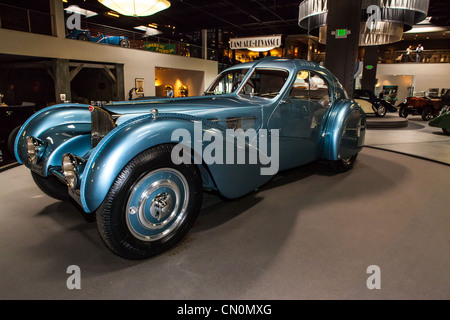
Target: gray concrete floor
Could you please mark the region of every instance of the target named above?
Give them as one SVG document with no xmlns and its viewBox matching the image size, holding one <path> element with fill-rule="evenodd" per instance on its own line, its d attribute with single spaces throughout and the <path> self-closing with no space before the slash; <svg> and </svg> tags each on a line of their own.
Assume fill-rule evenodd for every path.
<svg viewBox="0 0 450 320">
<path fill-rule="evenodd" d="M 0 299 L 290 299 L 450 299 L 450 219 L 448 207 L 449 166 L 382 150 L 363 148 L 354 169 L 344 174 L 334 175 L 322 164 L 316 163 L 282 173 L 257 192 L 234 201 L 225 202 L 212 195 L 206 195 L 200 216 L 185 240 L 172 250 L 147 261 L 127 261 L 116 256 L 105 247 L 98 235 L 95 223 L 86 223 L 74 206 L 48 198 L 35 186 L 27 169 L 21 166 L 0 173 Z M 81 290 L 69 290 L 66 285 L 69 265 L 78 265 L 81 271 Z M 370 265 L 379 265 L 381 272 L 381 289 L 369 290 L 366 285 Z M 368 130 L 367 142 L 386 145 L 382 135 L 393 136 L 389 131 L 377 130 Z M 397 130 L 399 136 L 408 130 Z"/>
<path fill-rule="evenodd" d="M 444 134 L 441 128 L 430 127 L 426 121 L 421 120 L 421 116 L 408 116 L 408 126 L 402 128 L 380 129 L 368 129 L 366 137 L 365 145 L 379 148 L 407 154 L 445 163 L 450 164 L 450 136 Z M 385 116 L 390 117 L 398 118 L 398 115 L 390 113 Z"/>
</svg>

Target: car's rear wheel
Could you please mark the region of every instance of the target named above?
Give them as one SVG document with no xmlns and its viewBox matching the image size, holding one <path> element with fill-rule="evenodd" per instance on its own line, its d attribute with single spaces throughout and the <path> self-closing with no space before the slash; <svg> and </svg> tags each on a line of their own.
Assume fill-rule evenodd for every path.
<svg viewBox="0 0 450 320">
<path fill-rule="evenodd" d="M 119 256 L 129 259 L 145 259 L 161 253 L 171 248 L 183 238 L 192 226 L 199 213 L 202 199 L 202 186 L 200 174 L 195 165 L 184 164 L 176 165 L 172 162 L 171 155 L 172 145 L 162 145 L 150 149 L 133 158 L 120 173 L 101 206 L 96 213 L 99 232 L 108 247 Z"/>
<path fill-rule="evenodd" d="M 346 158 L 333 161 L 329 161 L 330 166 L 332 170 L 338 173 L 346 172 L 347 171 L 353 168 L 355 162 L 358 154 L 356 154 Z"/>
<path fill-rule="evenodd" d="M 422 120 L 427 121 L 431 120 L 433 117 L 433 108 L 430 106 L 424 108 L 421 115 L 422 119 Z"/>
<path fill-rule="evenodd" d="M 450 130 L 443 128 L 442 129 L 443 133 L 447 135 L 450 135 Z"/>
<path fill-rule="evenodd" d="M 81 34 L 76 38 L 79 40 L 85 41 L 89 41 L 89 37 L 85 34 Z"/>
<path fill-rule="evenodd" d="M 54 176 L 43 177 L 34 172 L 31 172 L 33 180 L 36 184 L 43 192 L 49 196 L 58 200 L 67 201 L 71 201 L 71 198 L 67 191 L 67 186 L 61 182 Z"/>
</svg>

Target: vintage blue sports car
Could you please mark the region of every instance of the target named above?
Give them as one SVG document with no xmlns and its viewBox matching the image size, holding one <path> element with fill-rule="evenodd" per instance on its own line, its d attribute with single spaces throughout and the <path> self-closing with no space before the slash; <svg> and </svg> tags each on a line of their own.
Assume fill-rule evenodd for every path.
<svg viewBox="0 0 450 320">
<path fill-rule="evenodd" d="M 144 259 L 160 253 L 174 246 L 191 228 L 200 210 L 203 190 L 211 190 L 226 198 L 236 198 L 251 192 L 267 182 L 279 171 L 297 167 L 318 160 L 326 160 L 336 172 L 343 172 L 352 168 L 356 158 L 364 143 L 366 124 L 365 114 L 357 103 L 349 98 L 338 80 L 325 68 L 312 62 L 269 57 L 253 62 L 236 65 L 222 72 L 202 96 L 117 102 L 87 105 L 67 103 L 49 107 L 34 114 L 21 128 L 16 139 L 15 152 L 17 160 L 29 168 L 36 184 L 48 195 L 61 200 L 75 200 L 83 210 L 84 214 L 96 218 L 99 232 L 107 246 L 120 256 L 130 259 Z"/>
<path fill-rule="evenodd" d="M 98 33 L 95 37 L 91 35 L 90 30 L 86 29 L 80 30 L 76 29 L 67 34 L 66 38 L 86 41 L 90 41 L 103 44 L 110 44 L 128 48 L 130 45 L 128 38 L 124 36 L 106 36 L 102 33 Z"/>
</svg>

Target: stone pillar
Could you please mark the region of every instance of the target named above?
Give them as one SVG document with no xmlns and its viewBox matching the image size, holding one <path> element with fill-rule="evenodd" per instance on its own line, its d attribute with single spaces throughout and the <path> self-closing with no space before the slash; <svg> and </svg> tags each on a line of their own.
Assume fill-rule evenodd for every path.
<svg viewBox="0 0 450 320">
<path fill-rule="evenodd" d="M 354 86 L 354 75 L 356 71 L 356 62 L 359 43 L 359 35 L 361 19 L 361 0 L 342 0 L 338 1 L 328 1 L 327 29 L 326 42 L 326 56 L 325 65 L 339 80 L 346 90 L 349 96 L 353 96 Z M 346 32 L 341 30 L 347 30 Z"/>
<path fill-rule="evenodd" d="M 361 80 L 361 89 L 365 90 L 369 90 L 375 93 L 375 87 L 377 82 L 376 75 L 377 71 L 378 55 L 378 46 L 365 46 L 364 49 L 363 72 Z"/>
</svg>

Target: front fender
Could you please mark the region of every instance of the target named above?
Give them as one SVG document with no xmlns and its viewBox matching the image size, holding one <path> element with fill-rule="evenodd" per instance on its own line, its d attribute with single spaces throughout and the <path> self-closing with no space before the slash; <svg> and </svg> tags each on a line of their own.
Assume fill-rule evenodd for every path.
<svg viewBox="0 0 450 320">
<path fill-rule="evenodd" d="M 328 160 L 337 160 L 349 157 L 361 151 L 364 144 L 366 128 L 366 117 L 364 112 L 358 104 L 352 100 L 341 100 L 334 105 L 330 111 L 329 118 L 324 133 L 322 154 L 322 158 Z"/>
<path fill-rule="evenodd" d="M 166 117 L 160 115 L 155 119 L 150 115 L 144 115 L 121 124 L 108 134 L 98 145 L 91 154 L 81 177 L 80 198 L 83 208 L 87 212 L 93 212 L 101 205 L 115 180 L 123 168 L 136 156 L 146 150 L 157 145 L 169 143 L 173 144 L 182 143 L 192 150 L 192 141 L 172 141 L 172 134 L 177 129 L 184 129 L 194 139 L 194 143 L 199 142 L 203 152 L 206 146 L 202 140 L 195 131 L 195 123 L 202 122 L 202 135 L 207 131 L 215 136 L 224 134 L 217 126 L 211 125 L 200 119 L 178 118 L 172 114 Z M 249 192 L 269 180 L 272 176 L 265 176 L 260 174 L 261 165 L 257 164 L 225 164 L 213 163 L 206 166 L 215 187 L 224 197 L 235 198 Z M 232 178 L 239 177 L 239 184 Z M 205 163 L 199 163 L 200 167 Z M 198 157 L 198 153 L 193 156 Z"/>
<path fill-rule="evenodd" d="M 91 117 L 88 105 L 78 104 L 61 104 L 42 109 L 34 114 L 23 124 L 16 137 L 15 144 L 15 154 L 17 161 L 21 164 L 26 164 L 27 157 L 26 144 L 26 137 L 31 136 L 40 139 L 44 141 L 48 138 L 50 138 L 49 142 L 56 142 L 57 137 L 56 134 L 67 132 L 72 132 L 74 136 L 80 134 L 90 133 L 90 129 Z M 66 140 L 61 136 L 59 140 Z M 58 130 L 64 127 L 64 130 Z"/>
</svg>

